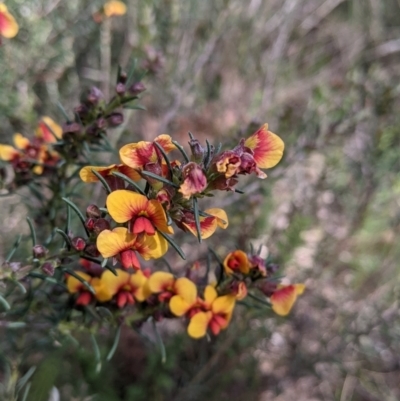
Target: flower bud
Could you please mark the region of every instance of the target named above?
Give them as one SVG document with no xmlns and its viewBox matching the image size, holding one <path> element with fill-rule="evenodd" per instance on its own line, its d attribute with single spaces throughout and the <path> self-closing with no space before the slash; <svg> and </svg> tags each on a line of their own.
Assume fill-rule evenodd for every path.
<svg viewBox="0 0 400 401">
<path fill-rule="evenodd" d="M 104 96 L 102 92 L 98 88 L 93 86 L 89 91 L 88 95 L 86 97 L 86 102 L 92 105 L 96 105 L 100 102 L 99 101 L 104 99 Z"/>
<path fill-rule="evenodd" d="M 199 141 L 198 140 L 193 138 L 189 141 L 189 145 L 192 153 L 192 157 L 193 161 L 197 163 L 201 163 L 203 160 L 204 155 L 205 151 L 203 147 L 201 146 Z"/>
<path fill-rule="evenodd" d="M 87 207 L 86 212 L 86 216 L 90 218 L 100 218 L 101 216 L 101 212 L 98 206 L 94 204 L 91 204 Z"/>
<path fill-rule="evenodd" d="M 54 274 L 55 268 L 51 262 L 45 262 L 41 267 L 42 272 L 48 276 L 53 276 Z"/>
<path fill-rule="evenodd" d="M 260 282 L 257 286 L 262 293 L 268 297 L 269 297 L 275 292 L 277 288 L 277 284 L 272 282 L 266 281 Z"/>
<path fill-rule="evenodd" d="M 96 220 L 95 218 L 87 218 L 85 222 L 85 226 L 89 231 L 93 231 L 94 229 L 94 227 Z"/>
<path fill-rule="evenodd" d="M 75 122 L 71 122 L 73 123 L 67 123 L 63 124 L 62 128 L 63 130 L 63 135 L 73 134 L 77 134 L 78 133 L 81 131 L 81 125 Z"/>
<path fill-rule="evenodd" d="M 116 85 L 116 88 L 115 89 L 117 94 L 121 96 L 124 95 L 124 94 L 126 90 L 126 85 L 120 82 Z"/>
<path fill-rule="evenodd" d="M 272 275 L 276 273 L 279 269 L 281 267 L 277 264 L 271 263 L 269 263 L 266 268 L 268 273 Z"/>
<path fill-rule="evenodd" d="M 134 96 L 136 96 L 140 94 L 141 93 L 146 90 L 146 89 L 145 85 L 141 82 L 135 82 L 129 89 L 129 93 Z"/>
<path fill-rule="evenodd" d="M 118 82 L 124 84 L 126 83 L 127 79 L 127 73 L 125 71 L 121 71 L 119 76 L 118 78 Z"/>
<path fill-rule="evenodd" d="M 179 190 L 182 194 L 184 199 L 189 199 L 193 195 L 200 193 L 207 187 L 207 179 L 204 173 L 202 168 L 197 164 L 192 161 L 184 166 L 182 172 L 182 176 L 184 180 Z"/>
<path fill-rule="evenodd" d="M 96 120 L 96 127 L 100 130 L 104 129 L 105 127 L 106 129 L 107 124 L 106 120 L 102 117 L 101 117 Z"/>
<path fill-rule="evenodd" d="M 253 255 L 249 258 L 250 266 L 251 268 L 256 270 L 257 271 L 263 276 L 265 277 L 267 274 L 267 270 L 265 264 L 264 259 L 259 256 L 260 255 Z"/>
<path fill-rule="evenodd" d="M 94 257 L 98 257 L 100 254 L 100 253 L 97 248 L 96 244 L 88 244 L 85 249 L 85 252 L 89 255 Z"/>
<path fill-rule="evenodd" d="M 123 114 L 121 113 L 115 112 L 117 113 L 113 113 L 107 118 L 108 124 L 110 127 L 114 127 L 118 126 L 122 124 L 124 120 Z"/>
<path fill-rule="evenodd" d="M 93 231 L 97 234 L 101 234 L 99 233 L 107 229 L 110 229 L 110 222 L 103 218 L 98 218 L 100 219 L 95 220 L 93 226 Z"/>
<path fill-rule="evenodd" d="M 34 257 L 39 259 L 44 257 L 49 251 L 44 246 L 40 245 L 34 245 L 32 249 Z"/>
<path fill-rule="evenodd" d="M 82 251 L 85 249 L 86 245 L 86 241 L 81 237 L 75 237 L 71 239 L 71 243 L 73 248 L 78 251 Z"/>
</svg>

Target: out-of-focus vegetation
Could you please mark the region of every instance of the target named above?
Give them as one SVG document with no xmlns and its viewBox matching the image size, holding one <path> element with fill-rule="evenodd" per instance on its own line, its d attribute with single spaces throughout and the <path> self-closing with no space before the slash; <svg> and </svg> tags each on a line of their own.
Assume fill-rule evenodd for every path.
<svg viewBox="0 0 400 401">
<path fill-rule="evenodd" d="M 0 140 L 5 143 L 14 132 L 29 133 L 41 114 L 64 120 L 56 105 L 60 101 L 68 111 L 77 104 L 82 86 L 99 85 L 105 92 L 110 91 L 118 64 L 125 65 L 135 56 L 149 71 L 146 81 L 148 91 L 143 100 L 148 112 L 132 112 L 125 125 L 133 128 L 138 137 L 150 139 L 163 132 L 185 136 L 189 130 L 199 136 L 215 138 L 228 135 L 239 137 L 239 131 L 252 120 L 269 122 L 271 130 L 280 134 L 287 146 L 284 162 L 269 175 L 269 186 L 249 181 L 244 189 L 252 204 L 251 214 L 238 195 L 225 206 L 237 231 L 229 233 L 232 249 L 252 243 L 266 245 L 291 280 L 306 282 L 307 291 L 288 318 L 265 318 L 265 309 L 249 313 L 244 306 L 228 331 L 212 342 L 190 340 L 182 336 L 180 327 L 167 326 L 167 364 L 161 364 L 159 353 L 134 332 L 124 331 L 115 358 L 96 375 L 91 339 L 79 338 L 81 345 L 57 346 L 57 333 L 50 339 L 39 332 L 27 335 L 23 341 L 11 329 L 0 333 L 10 346 L 1 351 L 14 358 L 14 366 L 3 364 L 0 370 L 0 393 L 35 365 L 31 393 L 38 401 L 46 388 L 57 387 L 62 400 L 233 400 L 324 400 L 353 401 L 398 400 L 400 367 L 399 271 L 400 187 L 400 118 L 399 114 L 400 8 L 399 0 L 275 0 L 151 1 L 127 0 L 128 15 L 98 25 L 91 16 L 103 5 L 102 1 L 10 0 L 6 3 L 20 24 L 20 34 L 0 47 Z M 1 199 L 3 227 L 2 255 L 23 226 L 24 213 L 16 197 Z M 121 129 L 113 140 L 129 141 Z M 104 342 L 112 344 L 113 336 L 104 333 Z"/>
</svg>

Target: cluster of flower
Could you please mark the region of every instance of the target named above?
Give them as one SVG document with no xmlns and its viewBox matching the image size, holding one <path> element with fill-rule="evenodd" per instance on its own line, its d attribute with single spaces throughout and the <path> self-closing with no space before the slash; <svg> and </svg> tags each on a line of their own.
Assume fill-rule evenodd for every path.
<svg viewBox="0 0 400 401">
<path fill-rule="evenodd" d="M 224 279 L 214 285 L 206 284 L 208 277 L 196 278 L 192 270 L 188 270 L 187 277 L 176 278 L 173 274 L 159 271 L 152 273 L 141 269 L 138 254 L 145 260 L 161 258 L 166 252 L 173 233 L 172 222 L 184 231 L 194 234 L 200 240 L 210 237 L 218 227 L 224 228 L 228 227 L 228 217 L 223 209 L 198 210 L 197 200 L 211 194 L 215 190 L 233 191 L 239 176 L 254 173 L 262 179 L 267 175 L 261 170 L 276 165 L 282 157 L 284 145 L 281 139 L 269 130 L 267 123 L 246 139 L 242 139 L 234 149 L 217 153 L 213 146 L 202 147 L 192 135 L 190 141 L 191 157 L 187 155 L 181 146 L 167 135 L 161 135 L 152 142 L 143 141 L 123 146 L 120 150 L 121 163 L 104 167 L 86 166 L 79 173 L 84 182 L 102 182 L 107 191 L 106 210 L 91 204 L 87 210 L 86 227 L 91 234 L 89 241 L 72 241 L 77 250 L 97 255 L 113 259 L 114 264 L 119 263 L 126 270 L 118 269 L 114 272 L 97 268 L 93 269 L 93 264 L 86 265 L 86 272 L 76 271 L 77 276 L 67 276 L 67 286 L 70 293 L 77 294 L 76 303 L 82 306 L 94 302 L 115 304 L 120 308 L 137 302 L 155 318 L 185 316 L 189 319 L 188 334 L 194 338 L 204 337 L 208 328 L 215 335 L 228 326 L 236 301 L 246 297 L 250 288 L 255 288 L 269 297 L 273 310 L 280 315 L 287 315 L 297 297 L 305 289 L 302 284 L 283 286 L 272 278 L 273 268 L 257 255 L 250 255 L 238 250 L 227 255 L 222 265 Z M 179 150 L 184 158 L 183 162 L 169 157 L 174 150 Z M 142 179 L 147 183 L 144 191 L 137 183 Z"/>
<path fill-rule="evenodd" d="M 39 122 L 33 138 L 29 139 L 17 132 L 13 138 L 14 146 L 2 144 L 0 144 L 0 160 L 9 162 L 20 179 L 28 179 L 32 173 L 40 176 L 46 169 L 56 165 L 60 159 L 58 153 L 54 151 L 52 147 L 62 136 L 62 128 L 49 117 L 45 116 Z"/>
<path fill-rule="evenodd" d="M 70 293 L 76 297 L 75 304 L 84 306 L 97 302 L 111 307 L 115 306 L 121 309 L 129 305 L 138 304 L 143 312 L 141 317 L 143 321 L 150 316 L 158 320 L 165 318 L 186 317 L 189 322 L 187 332 L 193 338 L 200 338 L 205 336 L 208 330 L 215 335 L 227 327 L 231 319 L 236 302 L 244 299 L 248 294 L 248 289 L 252 287 L 269 297 L 269 301 L 272 308 L 278 315 L 284 316 L 288 314 L 297 298 L 304 290 L 304 284 L 282 285 L 272 278 L 276 265 L 266 266 L 264 261 L 257 255 L 248 255 L 239 249 L 228 254 L 222 264 L 227 279 L 215 285 L 204 285 L 204 277 L 199 277 L 197 273 L 199 264 L 194 264 L 193 268 L 187 270 L 187 277 L 176 278 L 172 273 L 158 271 L 151 274 L 149 269 L 133 271 L 118 269 L 114 273 L 88 261 L 81 259 L 81 265 L 85 268 L 85 272 L 77 272 L 77 277 L 67 276 L 67 287 Z"/>
</svg>

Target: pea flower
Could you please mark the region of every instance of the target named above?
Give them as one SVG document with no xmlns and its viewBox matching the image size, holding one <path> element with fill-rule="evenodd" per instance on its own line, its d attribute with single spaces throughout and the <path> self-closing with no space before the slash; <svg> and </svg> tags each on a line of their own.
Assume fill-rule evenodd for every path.
<svg viewBox="0 0 400 401">
<path fill-rule="evenodd" d="M 154 259 L 159 258 L 165 254 L 168 248 L 167 242 L 161 237 L 157 235 L 152 236 L 138 235 L 130 233 L 126 227 L 116 227 L 111 231 L 106 229 L 101 232 L 97 238 L 96 246 L 98 250 L 104 258 L 115 257 L 119 257 L 122 265 L 125 269 L 132 268 L 137 270 L 140 269 L 140 264 L 136 253 L 140 254 L 145 260 Z"/>
<path fill-rule="evenodd" d="M 291 285 L 278 285 L 277 288 L 273 293 L 270 298 L 271 303 L 273 311 L 279 315 L 284 316 L 288 315 L 294 304 L 298 296 L 304 292 L 305 288 L 305 284 L 293 284 Z"/>
<path fill-rule="evenodd" d="M 191 316 L 189 325 L 187 330 L 189 335 L 193 338 L 197 339 L 205 336 L 208 328 L 209 328 L 214 335 L 218 335 L 222 329 L 226 329 L 230 322 L 235 304 L 235 295 L 228 295 L 218 296 L 215 288 L 209 285 L 205 288 L 204 295 L 204 300 L 201 307 L 202 307 L 203 311 L 194 311 Z"/>
<path fill-rule="evenodd" d="M 223 263 L 226 274 L 230 275 L 236 272 L 239 272 L 244 274 L 248 274 L 250 269 L 250 264 L 246 253 L 240 250 L 236 250 L 236 251 L 229 253 L 226 257 Z"/>
<path fill-rule="evenodd" d="M 156 229 L 166 233 L 173 233 L 172 227 L 168 226 L 166 214 L 161 204 L 158 200 L 148 200 L 146 196 L 127 190 L 118 190 L 109 194 L 106 202 L 108 211 L 113 219 L 118 223 L 122 223 L 129 222 L 130 231 L 134 234 L 139 234 L 144 233 L 151 236 L 156 234 Z"/>
<path fill-rule="evenodd" d="M 132 274 L 120 269 L 116 269 L 117 276 L 108 270 L 103 273 L 100 279 L 102 286 L 105 290 L 101 291 L 97 296 L 100 302 L 110 301 L 114 297 L 119 308 L 122 308 L 126 305 L 131 305 L 135 303 L 135 301 L 142 302 L 151 294 L 146 285 L 147 279 L 144 273 L 140 270 Z"/>
<path fill-rule="evenodd" d="M 120 158 L 123 163 L 128 166 L 132 168 L 139 169 L 144 169 L 147 163 L 154 163 L 158 162 L 162 158 L 160 152 L 154 144 L 155 141 L 160 145 L 167 154 L 177 147 L 172 143 L 172 138 L 168 135 L 161 135 L 155 138 L 154 142 L 141 141 L 137 143 L 128 144 L 124 146 L 120 149 Z"/>
<path fill-rule="evenodd" d="M 90 276 L 90 275 L 83 272 L 76 272 L 76 274 L 93 287 L 95 291 L 95 294 L 89 291 L 88 287 L 84 285 L 84 283 L 72 275 L 68 275 L 66 282 L 67 288 L 70 294 L 78 294 L 78 297 L 76 299 L 75 304 L 85 306 L 89 304 L 93 299 L 96 299 L 97 294 L 102 291 L 101 283 L 99 278 Z"/>
<path fill-rule="evenodd" d="M 176 279 L 173 274 L 167 272 L 163 272 L 159 271 L 152 274 L 148 281 L 148 287 L 151 293 L 158 294 L 158 298 L 160 302 L 164 302 L 171 299 L 176 295 L 181 298 L 181 302 L 186 303 L 191 305 L 196 300 L 197 294 L 197 290 L 195 284 L 186 277 Z"/>
</svg>

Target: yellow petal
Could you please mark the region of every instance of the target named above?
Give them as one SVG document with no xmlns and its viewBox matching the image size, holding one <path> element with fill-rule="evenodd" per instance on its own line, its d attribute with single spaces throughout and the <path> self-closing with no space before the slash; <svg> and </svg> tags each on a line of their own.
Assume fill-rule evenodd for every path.
<svg viewBox="0 0 400 401">
<path fill-rule="evenodd" d="M 30 143 L 29 139 L 25 137 L 21 134 L 20 133 L 16 133 L 13 137 L 13 141 L 16 148 L 21 149 L 26 149 L 30 144 Z"/>
<path fill-rule="evenodd" d="M 174 277 L 171 273 L 165 272 L 154 272 L 150 277 L 148 281 L 148 285 L 151 292 L 154 293 L 158 293 L 167 290 L 168 288 L 172 289 L 175 281 Z"/>
<path fill-rule="evenodd" d="M 81 281 L 74 277 L 70 275 L 67 278 L 66 283 L 68 291 L 72 294 L 78 292 L 83 285 Z M 76 274 L 82 278 L 86 282 L 90 283 L 90 282 L 92 278 L 91 276 L 85 273 L 81 272 L 76 272 Z"/>
<path fill-rule="evenodd" d="M 0 36 L 2 36 L 6 38 L 12 38 L 16 36 L 19 30 L 18 24 L 17 23 L 14 18 L 8 11 L 6 6 L 2 3 L 0 3 Z"/>
<path fill-rule="evenodd" d="M 197 339 L 205 336 L 207 329 L 209 323 L 212 317 L 212 313 L 210 312 L 200 312 L 196 314 L 191 318 L 191 319 L 187 330 L 190 337 Z"/>
<path fill-rule="evenodd" d="M 213 301 L 217 298 L 218 295 L 217 292 L 213 286 L 209 285 L 207 285 L 204 292 L 204 299 L 206 303 L 211 305 Z"/>
<path fill-rule="evenodd" d="M 106 202 L 108 211 L 113 219 L 118 223 L 122 223 L 126 222 L 130 220 L 141 212 L 146 211 L 148 203 L 148 199 L 143 195 L 127 190 L 118 190 L 109 194 Z"/>
<path fill-rule="evenodd" d="M 114 16 L 118 16 L 126 14 L 126 6 L 123 2 L 114 0 L 112 1 L 108 1 L 104 6 L 104 14 L 108 17 Z"/>
<path fill-rule="evenodd" d="M 9 145 L 4 145 L 0 144 L 0 159 L 4 161 L 9 161 L 11 160 L 15 157 L 19 155 L 19 152 L 13 147 Z"/>
<path fill-rule="evenodd" d="M 234 308 L 235 304 L 235 296 L 233 295 L 227 295 L 219 297 L 212 303 L 212 309 L 213 313 L 218 314 L 227 314 L 231 313 Z"/>
<path fill-rule="evenodd" d="M 111 230 L 105 230 L 100 233 L 98 237 L 96 242 L 97 248 L 103 257 L 106 258 L 114 256 L 124 250 L 132 248 L 136 244 L 137 236 L 132 234 L 128 232 L 127 228 L 123 227 L 118 227 Z"/>
<path fill-rule="evenodd" d="M 142 271 L 137 271 L 136 273 L 131 275 L 130 279 L 130 283 L 136 290 L 134 291 L 134 295 L 136 299 L 140 302 L 142 302 L 151 295 L 151 292 L 146 284 L 148 280 L 146 276 L 144 275 Z"/>
<path fill-rule="evenodd" d="M 174 287 L 175 293 L 179 295 L 187 303 L 191 305 L 192 305 L 196 302 L 197 296 L 197 287 L 192 281 L 185 277 L 183 277 L 176 280 L 175 283 Z"/>
<path fill-rule="evenodd" d="M 95 174 L 91 171 L 93 170 L 99 173 L 103 176 L 109 175 L 111 172 L 116 166 L 115 164 L 111 164 L 113 165 L 103 167 L 97 166 L 86 166 L 81 169 L 79 174 L 82 181 L 89 183 L 94 182 L 98 182 L 99 180 Z"/>
<path fill-rule="evenodd" d="M 280 286 L 278 288 L 270 298 L 272 306 L 273 311 L 282 317 L 288 315 L 294 304 L 296 300 L 298 295 L 299 295 L 304 291 L 305 287 L 303 284 L 298 284 L 294 285 Z"/>
<path fill-rule="evenodd" d="M 184 315 L 189 311 L 193 304 L 188 302 L 180 296 L 176 295 L 171 298 L 169 305 L 171 311 L 174 315 L 179 316 L 179 317 Z"/>
<path fill-rule="evenodd" d="M 218 208 L 212 208 L 210 209 L 206 209 L 205 212 L 206 213 L 215 217 L 216 217 L 218 226 L 221 228 L 225 229 L 227 228 L 229 224 L 228 219 L 226 212 L 222 209 Z"/>
<path fill-rule="evenodd" d="M 268 130 L 268 124 L 265 124 L 245 141 L 245 146 L 249 148 L 254 152 L 253 156 L 256 163 L 259 168 L 269 168 L 273 167 L 278 164 L 281 159 L 283 155 L 284 147 L 284 143 L 281 138 L 277 135 Z"/>
</svg>

